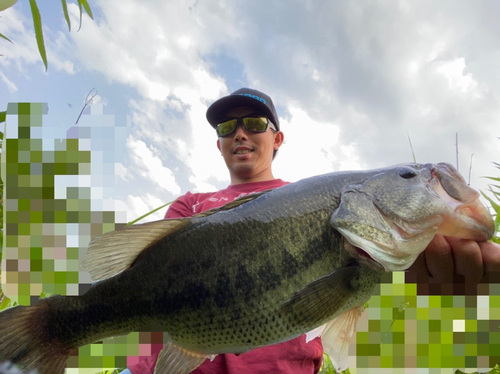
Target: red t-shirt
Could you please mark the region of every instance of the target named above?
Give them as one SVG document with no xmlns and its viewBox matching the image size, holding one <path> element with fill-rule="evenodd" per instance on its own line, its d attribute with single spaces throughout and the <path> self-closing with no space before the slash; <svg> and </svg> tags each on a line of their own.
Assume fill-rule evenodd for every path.
<svg viewBox="0 0 500 374">
<path fill-rule="evenodd" d="M 319 336 L 306 344 L 306 336 L 302 335 L 294 339 L 274 345 L 258 348 L 237 356 L 233 354 L 218 354 L 212 362 L 208 359 L 199 367 L 191 373 L 193 374 L 311 374 L 319 372 L 323 356 L 323 348 Z M 189 217 L 193 215 L 210 209 L 219 207 L 240 197 L 253 193 L 280 187 L 289 183 L 278 179 L 268 181 L 231 185 L 225 189 L 211 193 L 188 193 L 178 198 L 168 209 L 165 218 L 172 218 Z M 132 374 L 153 374 L 159 352 L 129 368 Z"/>
</svg>

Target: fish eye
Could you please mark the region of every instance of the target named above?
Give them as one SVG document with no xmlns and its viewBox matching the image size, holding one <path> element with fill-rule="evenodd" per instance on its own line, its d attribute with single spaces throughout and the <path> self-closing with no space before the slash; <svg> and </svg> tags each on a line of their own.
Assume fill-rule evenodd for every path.
<svg viewBox="0 0 500 374">
<path fill-rule="evenodd" d="M 404 178 L 405 179 L 409 179 L 413 178 L 417 176 L 416 172 L 412 169 L 407 167 L 402 167 L 404 168 L 399 169 L 398 173 L 400 177 Z"/>
</svg>

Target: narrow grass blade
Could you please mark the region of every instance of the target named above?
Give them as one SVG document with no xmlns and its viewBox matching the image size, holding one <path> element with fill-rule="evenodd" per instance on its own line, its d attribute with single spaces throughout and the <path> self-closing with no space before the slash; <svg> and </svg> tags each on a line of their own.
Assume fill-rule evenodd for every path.
<svg viewBox="0 0 500 374">
<path fill-rule="evenodd" d="M 63 10 L 65 19 L 67 23 L 68 27 L 68 30 L 70 33 L 71 29 L 71 24 L 68 11 L 67 4 L 66 0 L 61 0 Z"/>
<path fill-rule="evenodd" d="M 410 146 L 412 153 L 412 155 L 414 163 L 418 162 L 416 160 L 416 158 L 414 152 L 414 150 L 412 144 L 411 139 L 408 132 L 407 133 L 407 134 Z"/>
<path fill-rule="evenodd" d="M 12 43 L 13 45 L 13 42 L 7 37 L 1 33 L 0 34 L 0 38 L 2 38 Z"/>
<path fill-rule="evenodd" d="M 500 182 L 500 177 L 485 177 L 485 178 L 495 181 Z"/>
<path fill-rule="evenodd" d="M 80 1 L 78 1 L 79 11 L 80 15 L 79 13 L 79 26 L 77 31 L 79 31 L 81 29 L 82 21 L 82 5 Z"/>
<path fill-rule="evenodd" d="M 93 15 L 90 7 L 87 1 L 88 0 L 78 0 L 79 4 L 80 2 L 81 4 L 91 19 L 93 19 Z"/>
<path fill-rule="evenodd" d="M 151 211 L 136 219 L 126 224 L 128 225 L 132 225 L 148 216 L 165 207 L 171 204 L 174 201 L 170 202 L 169 202 Z"/>
<path fill-rule="evenodd" d="M 500 205 L 498 204 L 491 198 L 482 191 L 481 192 L 482 196 L 488 200 L 497 214 L 500 214 Z"/>
<path fill-rule="evenodd" d="M 36 39 L 39 51 L 40 54 L 45 66 L 45 70 L 47 71 L 48 67 L 46 52 L 43 35 L 42 26 L 41 16 L 37 5 L 36 0 L 29 0 L 33 19 Z"/>
</svg>

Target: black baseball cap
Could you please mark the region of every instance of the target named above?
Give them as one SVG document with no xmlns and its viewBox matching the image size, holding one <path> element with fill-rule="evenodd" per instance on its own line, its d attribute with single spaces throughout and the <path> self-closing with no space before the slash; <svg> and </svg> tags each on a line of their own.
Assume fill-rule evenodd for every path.
<svg viewBox="0 0 500 374">
<path fill-rule="evenodd" d="M 278 131 L 279 129 L 279 121 L 277 113 L 271 98 L 267 95 L 257 90 L 248 88 L 241 88 L 227 96 L 221 98 L 216 101 L 207 109 L 206 116 L 209 123 L 215 128 L 226 112 L 235 107 L 244 106 L 253 107 L 264 113 L 271 121 L 275 126 Z"/>
</svg>

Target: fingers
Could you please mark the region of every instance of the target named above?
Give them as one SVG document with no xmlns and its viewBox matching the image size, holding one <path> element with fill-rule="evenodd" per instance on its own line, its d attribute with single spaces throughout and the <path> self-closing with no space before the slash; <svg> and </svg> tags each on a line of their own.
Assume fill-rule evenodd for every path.
<svg viewBox="0 0 500 374">
<path fill-rule="evenodd" d="M 481 242 L 479 244 L 483 261 L 484 271 L 485 275 L 488 275 L 496 273 L 500 273 L 500 245 L 492 242 Z"/>
<path fill-rule="evenodd" d="M 428 272 L 431 277 L 441 282 L 452 282 L 455 271 L 455 264 L 452 249 L 446 238 L 441 235 L 436 235 L 432 242 L 428 246 L 424 253 Z"/>
<path fill-rule="evenodd" d="M 437 234 L 425 251 L 419 256 L 407 274 L 407 281 L 418 283 L 419 292 L 425 294 L 431 292 L 429 286 L 438 287 L 438 291 L 433 290 L 431 294 L 476 294 L 478 290 L 478 283 L 500 282 L 500 245 L 492 242 L 476 242 L 472 240 L 444 237 Z"/>
<path fill-rule="evenodd" d="M 466 284 L 478 284 L 484 276 L 484 268 L 482 252 L 478 242 L 470 240 L 455 238 L 445 238 L 451 248 L 453 258 L 455 267 L 454 270 L 455 274 L 463 276 Z"/>
<path fill-rule="evenodd" d="M 426 273 L 431 277 L 441 282 L 452 282 L 457 279 L 457 275 L 463 277 L 464 281 L 469 284 L 476 284 L 480 282 L 485 275 L 489 275 L 495 273 L 500 273 L 500 245 L 492 242 L 476 242 L 472 240 L 444 237 L 440 235 L 436 235 L 423 254 L 419 256 L 411 270 L 422 275 Z"/>
</svg>

